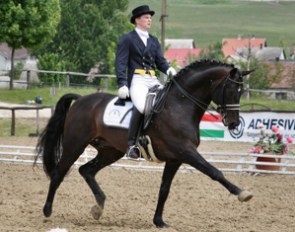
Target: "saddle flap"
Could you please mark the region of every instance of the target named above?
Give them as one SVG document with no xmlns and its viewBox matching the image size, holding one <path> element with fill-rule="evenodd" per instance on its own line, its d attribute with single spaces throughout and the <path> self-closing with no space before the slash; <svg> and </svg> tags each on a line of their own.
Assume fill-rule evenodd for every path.
<svg viewBox="0 0 295 232">
<path fill-rule="evenodd" d="M 128 129 L 129 127 L 133 105 L 131 101 L 122 100 L 117 97 L 115 97 L 108 103 L 105 109 L 103 117 L 103 121 L 105 125 L 110 126 Z"/>
</svg>

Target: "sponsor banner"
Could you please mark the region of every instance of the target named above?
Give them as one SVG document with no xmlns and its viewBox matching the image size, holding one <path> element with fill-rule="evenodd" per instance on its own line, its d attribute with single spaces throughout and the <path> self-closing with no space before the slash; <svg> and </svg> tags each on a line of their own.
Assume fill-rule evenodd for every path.
<svg viewBox="0 0 295 232">
<path fill-rule="evenodd" d="M 295 143 L 295 113 L 289 113 L 267 112 L 240 112 L 240 125 L 234 130 L 230 131 L 223 125 L 221 116 L 213 112 L 216 118 L 206 113 L 202 119 L 200 126 L 200 134 L 203 140 L 210 140 L 214 139 L 218 140 L 227 141 L 251 142 L 255 142 L 259 139 L 260 131 L 257 127 L 260 124 L 264 124 L 265 130 L 271 132 L 272 126 L 279 126 L 279 131 L 283 136 L 285 138 L 289 136 L 293 138 L 293 143 Z"/>
</svg>

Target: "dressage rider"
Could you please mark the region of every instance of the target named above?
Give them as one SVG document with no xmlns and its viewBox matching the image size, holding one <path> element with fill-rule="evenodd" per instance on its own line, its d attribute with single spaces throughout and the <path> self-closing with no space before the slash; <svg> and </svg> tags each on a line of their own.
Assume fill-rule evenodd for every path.
<svg viewBox="0 0 295 232">
<path fill-rule="evenodd" d="M 152 22 L 152 17 L 155 12 L 149 9 L 149 5 L 143 5 L 133 9 L 130 22 L 135 25 L 135 29 L 127 34 L 122 36 L 117 46 L 116 53 L 115 67 L 118 84 L 118 98 L 125 99 L 130 97 L 134 105 L 128 135 L 128 146 L 127 157 L 134 159 L 139 158 L 139 151 L 137 145 L 135 144 L 137 135 L 143 116 L 146 98 L 149 89 L 156 85 L 162 86 L 161 84 L 155 75 L 155 70 L 156 68 L 165 74 L 174 76 L 176 72 L 174 68 L 169 66 L 168 62 L 164 57 L 158 39 L 148 33 Z"/>
</svg>

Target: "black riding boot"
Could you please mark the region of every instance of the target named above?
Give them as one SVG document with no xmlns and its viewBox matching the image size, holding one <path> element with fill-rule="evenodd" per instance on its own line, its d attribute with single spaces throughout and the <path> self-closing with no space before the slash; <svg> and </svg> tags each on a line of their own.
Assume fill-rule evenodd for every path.
<svg viewBox="0 0 295 232">
<path fill-rule="evenodd" d="M 130 125 L 128 133 L 128 145 L 129 147 L 127 151 L 127 157 L 133 159 L 138 159 L 140 156 L 139 148 L 136 145 L 136 141 L 138 133 L 142 124 L 141 123 L 143 118 L 143 114 L 142 114 L 137 110 L 135 106 L 134 107 L 132 113 L 131 122 L 130 120 Z"/>
</svg>

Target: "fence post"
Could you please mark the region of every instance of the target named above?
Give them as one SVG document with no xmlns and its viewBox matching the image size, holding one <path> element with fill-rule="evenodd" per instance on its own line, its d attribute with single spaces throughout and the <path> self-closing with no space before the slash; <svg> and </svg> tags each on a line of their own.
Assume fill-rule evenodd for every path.
<svg viewBox="0 0 295 232">
<path fill-rule="evenodd" d="M 36 136 L 39 136 L 39 120 L 40 122 L 39 117 L 39 110 L 37 107 L 36 112 Z"/>
<path fill-rule="evenodd" d="M 31 71 L 29 70 L 27 70 L 26 80 L 27 84 L 27 89 L 31 88 L 30 87 L 30 77 Z"/>
<path fill-rule="evenodd" d="M 11 109 L 12 113 L 12 117 L 11 128 L 11 136 L 15 136 L 15 109 L 13 108 Z"/>
<path fill-rule="evenodd" d="M 108 90 L 108 85 L 109 77 L 105 77 L 103 78 L 104 82 L 104 86 L 105 90 Z"/>
<path fill-rule="evenodd" d="M 67 73 L 66 76 L 66 87 L 69 87 L 70 85 L 70 73 Z"/>
</svg>

